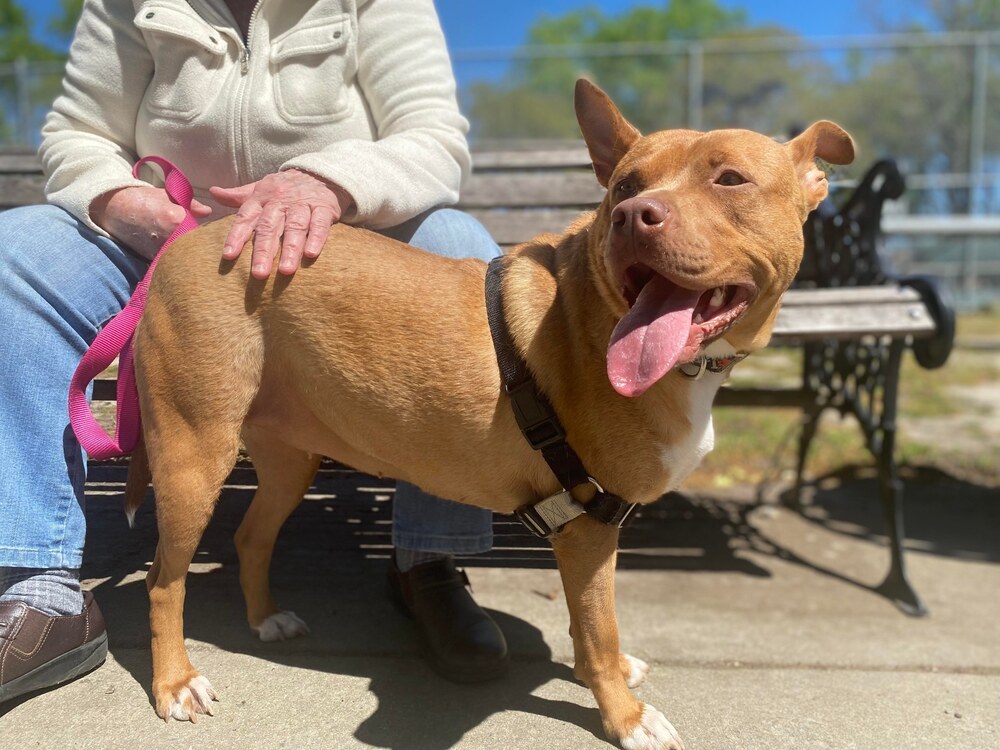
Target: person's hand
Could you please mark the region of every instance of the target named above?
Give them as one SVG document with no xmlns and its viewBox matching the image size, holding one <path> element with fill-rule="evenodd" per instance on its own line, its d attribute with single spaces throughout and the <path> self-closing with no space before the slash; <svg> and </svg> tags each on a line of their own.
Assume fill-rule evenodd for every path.
<svg viewBox="0 0 1000 750">
<path fill-rule="evenodd" d="M 152 259 L 161 248 L 164 242 L 185 217 L 184 209 L 170 200 L 163 188 L 134 186 L 119 189 L 101 195 L 92 202 L 90 208 L 91 219 L 114 238 L 145 258 Z M 211 208 L 195 200 L 192 204 L 192 213 L 197 218 L 204 218 L 212 212 Z"/>
<path fill-rule="evenodd" d="M 210 194 L 221 204 L 240 209 L 224 243 L 223 258 L 231 261 L 239 256 L 245 244 L 253 237 L 251 273 L 254 278 L 263 279 L 270 275 L 273 260 L 280 250 L 279 273 L 292 275 L 298 268 L 303 258 L 317 258 L 321 252 L 330 229 L 353 204 L 353 198 L 343 189 L 306 172 L 290 169 L 267 176 L 256 182 L 233 188 L 211 187 Z"/>
</svg>

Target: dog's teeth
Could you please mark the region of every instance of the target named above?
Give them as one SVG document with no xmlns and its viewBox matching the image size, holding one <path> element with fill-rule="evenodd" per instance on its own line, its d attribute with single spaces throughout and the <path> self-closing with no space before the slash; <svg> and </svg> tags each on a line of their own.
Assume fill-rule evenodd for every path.
<svg viewBox="0 0 1000 750">
<path fill-rule="evenodd" d="M 696 312 L 693 317 L 692 322 L 695 324 L 700 324 L 704 322 L 704 318 L 701 312 Z"/>
<path fill-rule="evenodd" d="M 714 309 L 722 306 L 725 296 L 724 291 L 722 287 L 717 287 L 712 296 L 709 303 L 709 308 Z"/>
</svg>

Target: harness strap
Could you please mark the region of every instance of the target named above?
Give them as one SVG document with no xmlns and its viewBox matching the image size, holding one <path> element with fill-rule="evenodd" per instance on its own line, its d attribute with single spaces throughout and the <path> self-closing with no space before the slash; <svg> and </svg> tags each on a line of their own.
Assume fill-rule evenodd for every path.
<svg viewBox="0 0 1000 750">
<path fill-rule="evenodd" d="M 68 400 L 70 421 L 74 433 L 89 457 L 100 460 L 127 455 L 135 448 L 140 435 L 141 421 L 132 354 L 133 334 L 144 310 L 150 279 L 159 259 L 166 248 L 178 237 L 196 227 L 197 223 L 191 211 L 194 192 L 189 180 L 175 165 L 161 157 L 149 156 L 137 161 L 132 172 L 137 177 L 140 166 L 148 162 L 158 164 L 163 171 L 166 192 L 170 200 L 185 209 L 185 218 L 167 239 L 152 261 L 144 277 L 137 286 L 125 308 L 101 329 L 80 362 L 71 381 Z M 87 386 L 119 356 L 115 436 L 109 436 L 93 416 L 86 394 Z"/>
<path fill-rule="evenodd" d="M 538 386 L 526 363 L 516 351 L 503 311 L 502 282 L 506 259 L 498 256 L 489 263 L 486 276 L 486 300 L 488 319 L 504 390 L 508 396 L 517 423 L 530 446 L 539 451 L 563 488 L 563 492 L 534 504 L 523 506 L 514 513 L 533 534 L 545 538 L 557 532 L 566 523 L 584 512 L 605 524 L 621 526 L 630 518 L 635 507 L 616 495 L 606 492 L 587 472 L 582 461 L 566 440 L 565 431 L 551 403 Z M 568 491 L 585 483 L 592 483 L 599 491 L 585 506 L 574 500 Z"/>
</svg>

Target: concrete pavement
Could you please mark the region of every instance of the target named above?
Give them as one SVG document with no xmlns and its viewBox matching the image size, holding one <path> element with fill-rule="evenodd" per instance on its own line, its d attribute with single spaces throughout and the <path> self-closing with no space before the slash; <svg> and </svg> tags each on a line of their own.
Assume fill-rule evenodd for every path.
<svg viewBox="0 0 1000 750">
<path fill-rule="evenodd" d="M 624 534 L 617 585 L 623 649 L 652 663 L 653 671 L 636 694 L 668 715 L 690 750 L 917 749 L 990 750 L 1000 745 L 1000 491 L 931 474 L 907 480 L 908 559 L 912 581 L 932 612 L 928 618 L 907 618 L 873 591 L 888 565 L 874 481 L 852 475 L 826 479 L 805 517 L 776 506 L 756 507 L 749 487 L 708 495 L 672 495 L 650 509 Z M 383 574 L 388 545 L 390 484 L 328 467 L 282 534 L 275 557 L 274 587 L 281 606 L 298 612 L 313 628 L 310 637 L 282 644 L 260 644 L 245 628 L 231 536 L 252 493 L 253 474 L 245 468 L 235 471 L 189 576 L 186 629 L 193 660 L 221 694 L 215 715 L 193 725 L 160 722 L 151 709 L 146 595 L 142 579 L 155 545 L 155 519 L 148 501 L 130 533 L 119 511 L 120 466 L 94 467 L 85 573 L 108 620 L 112 655 L 105 666 L 67 686 L 0 708 L 0 746 L 24 748 L 389 748 L 401 750 L 606 748 L 594 699 L 572 676 L 568 618 L 550 552 L 504 519 L 498 519 L 495 552 L 467 563 L 477 600 L 494 611 L 515 656 L 509 676 L 493 685 L 452 686 L 424 667 L 411 628 L 384 597 Z"/>
</svg>

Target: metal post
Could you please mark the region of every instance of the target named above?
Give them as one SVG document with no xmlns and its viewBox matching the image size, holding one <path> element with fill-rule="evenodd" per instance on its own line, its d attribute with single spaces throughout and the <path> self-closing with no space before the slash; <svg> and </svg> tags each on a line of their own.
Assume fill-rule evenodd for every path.
<svg viewBox="0 0 1000 750">
<path fill-rule="evenodd" d="M 25 58 L 19 57 L 14 61 L 15 83 L 18 115 L 17 120 L 18 143 L 24 145 L 32 145 L 31 129 L 30 95 L 28 78 L 29 72 L 29 63 Z"/>
<path fill-rule="evenodd" d="M 973 99 L 971 121 L 969 164 L 970 180 L 969 213 L 978 214 L 983 212 L 985 200 L 984 179 L 984 149 L 987 87 L 989 71 L 989 44 L 990 34 L 980 33 L 976 35 L 974 48 Z"/>
<path fill-rule="evenodd" d="M 704 49 L 701 43 L 691 43 L 688 47 L 688 127 L 694 130 L 701 130 L 703 125 L 703 105 L 702 96 L 704 83 L 703 79 L 704 75 L 703 67 Z"/>
</svg>

